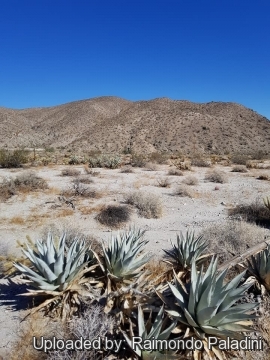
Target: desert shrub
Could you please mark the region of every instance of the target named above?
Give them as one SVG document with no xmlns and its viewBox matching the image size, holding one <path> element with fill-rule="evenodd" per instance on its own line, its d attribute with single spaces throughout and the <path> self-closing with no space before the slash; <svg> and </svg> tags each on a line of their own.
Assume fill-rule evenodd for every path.
<svg viewBox="0 0 270 360">
<path fill-rule="evenodd" d="M 29 153 L 24 150 L 17 150 L 11 151 L 3 149 L 0 149 L 0 167 L 5 168 L 16 168 L 20 167 L 28 161 L 28 154 Z"/>
<path fill-rule="evenodd" d="M 123 173 L 133 173 L 134 172 L 132 168 L 128 166 L 124 167 L 123 167 L 120 172 Z"/>
<path fill-rule="evenodd" d="M 215 223 L 209 226 L 205 226 L 201 231 L 199 235 L 203 235 L 205 239 L 209 239 L 209 252 L 218 254 L 220 263 L 227 261 L 233 257 L 233 256 L 242 254 L 249 248 L 263 241 L 267 234 L 267 230 L 260 227 L 254 224 L 250 224 L 243 221 L 229 220 L 223 223 Z"/>
<path fill-rule="evenodd" d="M 131 163 L 132 166 L 135 167 L 144 167 L 146 165 L 147 161 L 147 157 L 145 155 L 141 154 L 132 154 Z"/>
<path fill-rule="evenodd" d="M 168 174 L 168 175 L 175 176 L 183 176 L 183 172 L 181 170 L 175 169 L 169 169 Z"/>
<path fill-rule="evenodd" d="M 250 156 L 246 154 L 238 153 L 234 153 L 231 157 L 231 161 L 233 164 L 242 165 L 246 165 L 247 162 L 250 158 Z"/>
<path fill-rule="evenodd" d="M 262 169 L 264 168 L 264 164 L 261 161 L 257 160 L 248 160 L 246 163 L 246 167 L 250 169 Z"/>
<path fill-rule="evenodd" d="M 97 193 L 95 190 L 91 189 L 87 186 L 81 182 L 79 178 L 74 179 L 74 180 L 69 188 L 62 190 L 61 195 L 64 196 L 78 196 L 82 197 L 93 198 L 97 197 Z"/>
<path fill-rule="evenodd" d="M 101 224 L 112 227 L 116 228 L 123 224 L 124 223 L 129 221 L 130 219 L 130 211 L 129 207 L 125 206 L 113 205 L 109 205 L 105 207 L 104 207 L 96 217 L 96 218 Z"/>
<path fill-rule="evenodd" d="M 226 174 L 223 172 L 215 169 L 211 171 L 206 173 L 205 178 L 205 180 L 212 182 L 219 183 L 226 183 L 228 180 Z"/>
<path fill-rule="evenodd" d="M 81 175 L 83 176 L 79 176 L 73 179 L 72 180 L 73 184 L 75 182 L 79 182 L 83 184 L 89 184 L 94 182 L 93 179 L 89 178 L 91 177 L 85 176 Z"/>
<path fill-rule="evenodd" d="M 178 159 L 174 160 L 171 160 L 171 161 L 175 167 L 179 170 L 191 170 L 191 161 L 187 160 L 183 161 L 181 161 Z"/>
<path fill-rule="evenodd" d="M 257 198 L 257 199 L 250 204 L 242 204 L 238 205 L 234 208 L 229 209 L 228 212 L 229 216 L 233 218 L 240 219 L 242 219 L 248 222 L 252 222 L 257 224 L 260 225 L 264 225 L 269 226 L 270 224 L 270 218 L 269 211 L 267 208 L 260 199 Z"/>
<path fill-rule="evenodd" d="M 248 172 L 248 171 L 245 165 L 237 165 L 232 168 L 232 172 L 239 172 L 244 173 Z"/>
<path fill-rule="evenodd" d="M 43 179 L 35 174 L 35 173 L 31 171 L 27 171 L 19 175 L 14 179 L 15 188 L 21 191 L 31 191 L 43 189 L 47 189 L 48 187 L 47 181 Z"/>
<path fill-rule="evenodd" d="M 99 167 L 103 168 L 103 167 L 107 168 L 114 169 L 120 166 L 122 161 L 121 157 L 119 155 L 115 155 L 111 154 L 107 155 L 103 154 L 105 155 L 101 155 L 92 157 L 89 158 L 89 167 L 94 168 Z"/>
<path fill-rule="evenodd" d="M 147 162 L 145 166 L 146 169 L 150 171 L 156 171 L 158 168 L 156 163 L 151 162 Z"/>
<path fill-rule="evenodd" d="M 85 164 L 87 162 L 85 158 L 81 156 L 79 156 L 73 155 L 73 157 L 72 155 L 68 161 L 69 166 L 70 165 L 74 165 Z"/>
<path fill-rule="evenodd" d="M 167 178 L 160 178 L 158 179 L 157 180 L 157 186 L 165 188 L 170 187 L 170 180 Z"/>
<path fill-rule="evenodd" d="M 198 184 L 198 180 L 195 176 L 189 175 L 191 176 L 188 176 L 182 180 L 182 184 L 183 183 L 187 185 L 196 185 Z"/>
<path fill-rule="evenodd" d="M 182 197 L 188 197 L 192 198 L 193 196 L 193 195 L 191 191 L 186 185 L 182 184 L 177 186 L 174 192 L 174 195 Z"/>
<path fill-rule="evenodd" d="M 201 157 L 193 157 L 191 160 L 191 166 L 204 167 L 211 167 L 212 165 L 212 163 L 210 159 L 205 159 Z"/>
<path fill-rule="evenodd" d="M 98 176 L 100 173 L 99 171 L 95 171 L 91 168 L 85 165 L 84 168 L 85 174 L 88 175 L 94 176 Z"/>
<path fill-rule="evenodd" d="M 161 217 L 162 213 L 162 204 L 159 197 L 153 194 L 145 193 L 140 191 L 136 191 L 126 195 L 125 199 L 126 203 L 134 206 L 138 209 L 140 217 L 141 216 L 147 218 L 157 218 Z"/>
<path fill-rule="evenodd" d="M 270 176 L 265 174 L 262 174 L 258 176 L 257 179 L 259 180 L 263 180 L 270 181 Z"/>
<path fill-rule="evenodd" d="M 78 176 L 80 173 L 80 171 L 74 168 L 70 167 L 71 168 L 66 168 L 62 170 L 61 175 L 64 176 Z"/>
<path fill-rule="evenodd" d="M 167 163 L 168 157 L 168 155 L 167 154 L 163 154 L 158 152 L 152 152 L 149 156 L 149 160 L 152 162 L 159 164 L 163 164 Z"/>
<path fill-rule="evenodd" d="M 16 188 L 13 180 L 11 179 L 4 178 L 2 182 L 1 184 L 0 182 L 0 200 L 4 201 L 8 199 L 12 196 L 16 194 Z"/>
<path fill-rule="evenodd" d="M 105 336 L 109 338 L 116 328 L 116 322 L 114 318 L 104 313 L 104 309 L 102 307 L 95 305 L 96 306 L 91 305 L 83 312 L 82 316 L 78 318 L 74 317 L 69 323 L 68 330 L 59 337 L 63 339 L 67 338 L 69 339 L 78 340 L 82 338 L 91 340 L 101 338 L 103 344 Z M 90 349 L 92 350 L 81 350 L 75 352 L 71 350 L 51 351 L 48 360 L 72 360 L 99 359 L 100 357 L 98 350 Z"/>
</svg>

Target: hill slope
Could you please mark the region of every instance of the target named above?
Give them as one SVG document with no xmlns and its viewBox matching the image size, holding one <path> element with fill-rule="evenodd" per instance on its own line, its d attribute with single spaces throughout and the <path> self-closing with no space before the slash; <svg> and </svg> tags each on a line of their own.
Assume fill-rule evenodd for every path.
<svg viewBox="0 0 270 360">
<path fill-rule="evenodd" d="M 0 147 L 34 146 L 41 147 L 69 148 L 78 151 L 82 150 L 121 151 L 130 146 L 136 152 L 147 151 L 168 151 L 233 152 L 243 152 L 248 153 L 260 151 L 270 153 L 270 121 L 250 109 L 238 104 L 220 102 L 200 103 L 162 98 L 145 101 L 132 102 L 127 100 L 115 97 L 100 97 L 87 100 L 77 101 L 54 107 L 17 110 L 0 108 Z"/>
</svg>

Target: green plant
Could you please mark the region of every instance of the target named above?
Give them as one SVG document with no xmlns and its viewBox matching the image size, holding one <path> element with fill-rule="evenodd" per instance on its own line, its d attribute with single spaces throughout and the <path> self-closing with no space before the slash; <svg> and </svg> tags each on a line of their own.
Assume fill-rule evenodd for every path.
<svg viewBox="0 0 270 360">
<path fill-rule="evenodd" d="M 101 262 L 101 267 L 103 271 L 109 278 L 115 282 L 125 282 L 130 283 L 130 280 L 136 279 L 140 274 L 141 268 L 148 262 L 150 257 L 147 253 L 143 253 L 141 249 L 149 242 L 142 239 L 145 231 L 130 229 L 130 230 L 111 237 L 107 249 L 103 243 L 104 266 Z"/>
<path fill-rule="evenodd" d="M 203 237 L 202 235 L 196 238 L 194 233 L 187 231 L 186 236 L 185 237 L 181 231 L 179 236 L 177 234 L 177 243 L 173 244 L 171 240 L 172 250 L 163 250 L 167 256 L 169 260 L 168 262 L 176 269 L 180 271 L 181 270 L 185 270 L 190 269 L 193 262 L 199 264 L 209 255 L 201 255 L 207 247 L 206 241 L 203 241 Z"/>
<path fill-rule="evenodd" d="M 53 303 L 57 305 L 60 310 L 61 316 L 66 317 L 70 311 L 80 303 L 79 297 L 82 290 L 81 285 L 83 282 L 82 277 L 86 271 L 84 269 L 88 261 L 85 244 L 76 238 L 68 249 L 65 245 L 65 233 L 60 238 L 58 244 L 54 241 L 53 236 L 49 233 L 46 241 L 36 241 L 37 252 L 27 245 L 27 250 L 22 249 L 23 252 L 30 261 L 33 267 L 29 267 L 20 263 L 14 263 L 14 265 L 20 272 L 26 276 L 28 284 L 37 289 L 35 290 L 28 290 L 29 292 L 21 295 L 35 296 L 39 295 L 48 296 L 52 296 L 52 299 L 47 300 L 38 307 L 35 311 L 48 306 Z M 60 303 L 62 299 L 63 304 Z"/>
<path fill-rule="evenodd" d="M 268 245 L 266 249 L 260 252 L 256 255 L 252 255 L 250 259 L 251 260 L 247 260 L 249 266 L 248 269 L 256 278 L 266 289 L 269 293 L 270 289 L 270 245 Z"/>
<path fill-rule="evenodd" d="M 28 153 L 24 150 L 17 150 L 11 151 L 3 149 L 0 149 L 0 167 L 7 168 L 17 168 L 22 166 L 22 164 L 26 163 L 28 160 Z"/>
<path fill-rule="evenodd" d="M 176 325 L 176 321 L 173 321 L 165 330 L 164 327 L 165 322 L 163 319 L 164 311 L 164 307 L 162 306 L 159 311 L 153 323 L 151 321 L 151 315 L 145 325 L 143 308 L 139 304 L 138 309 L 138 335 L 142 340 L 142 341 L 154 339 L 162 342 L 162 340 L 166 341 L 169 337 L 172 331 Z M 127 343 L 136 354 L 138 356 L 143 360 L 149 360 L 160 359 L 164 358 L 168 359 L 172 358 L 170 352 L 164 351 L 161 345 L 155 349 L 151 349 L 151 351 L 141 350 L 138 346 L 134 349 L 132 341 L 126 333 L 127 332 L 122 331 L 122 332 Z M 131 337 L 135 338 L 134 337 L 134 332 L 131 325 L 130 330 Z"/>
<path fill-rule="evenodd" d="M 256 303 L 239 303 L 247 290 L 252 284 L 251 283 L 238 287 L 244 273 L 240 274 L 227 283 L 224 281 L 227 271 L 227 269 L 220 273 L 217 272 L 217 258 L 213 257 L 207 270 L 204 274 L 203 266 L 198 274 L 195 263 L 196 262 L 192 262 L 191 279 L 190 283 L 185 284 L 175 275 L 174 280 L 174 284 L 168 283 L 175 302 L 172 304 L 169 298 L 159 293 L 161 298 L 168 307 L 167 313 L 186 327 L 200 339 L 204 340 L 209 336 L 215 336 L 221 339 L 225 339 L 229 337 L 233 339 L 243 339 L 241 332 L 251 331 L 250 325 L 253 323 L 249 320 L 256 318 L 255 314 L 250 314 L 250 311 L 254 310 L 257 305 Z"/>
</svg>

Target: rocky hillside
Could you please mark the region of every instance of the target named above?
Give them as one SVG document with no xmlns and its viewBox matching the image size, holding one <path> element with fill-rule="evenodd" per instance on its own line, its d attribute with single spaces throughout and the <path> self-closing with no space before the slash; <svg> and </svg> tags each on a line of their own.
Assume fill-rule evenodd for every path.
<svg viewBox="0 0 270 360">
<path fill-rule="evenodd" d="M 53 107 L 16 110 L 5 108 L 0 108 L 0 148 L 5 147 L 11 148 L 18 147 L 51 147 L 76 151 L 100 150 L 121 152 L 125 149 L 131 149 L 137 152 L 151 151 L 218 152 L 230 152 L 252 153 L 260 151 L 270 154 L 270 121 L 254 111 L 236 103 L 213 102 L 207 103 L 195 103 L 187 101 L 160 98 L 147 101 L 138 101 L 134 102 L 116 97 L 100 97 L 87 100 L 73 102 Z"/>
</svg>

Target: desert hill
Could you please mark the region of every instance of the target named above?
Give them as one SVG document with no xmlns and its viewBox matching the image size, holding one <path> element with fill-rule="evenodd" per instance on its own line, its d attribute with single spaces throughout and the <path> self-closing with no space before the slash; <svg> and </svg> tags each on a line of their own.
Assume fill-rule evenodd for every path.
<svg viewBox="0 0 270 360">
<path fill-rule="evenodd" d="M 270 154 L 270 121 L 254 111 L 236 103 L 215 102 L 205 103 L 194 103 L 189 101 L 173 100 L 166 98 L 160 98 L 147 101 L 138 101 L 134 102 L 116 97 L 101 97 L 77 101 L 58 106 L 43 108 L 34 108 L 19 110 L 0 108 L 0 147 L 50 147 L 66 149 L 77 151 L 99 150 L 108 152 L 113 151 L 121 152 L 125 149 L 131 149 L 137 152 L 148 151 L 175 151 L 182 150 L 186 152 L 233 152 L 252 153 L 260 151 Z"/>
</svg>

